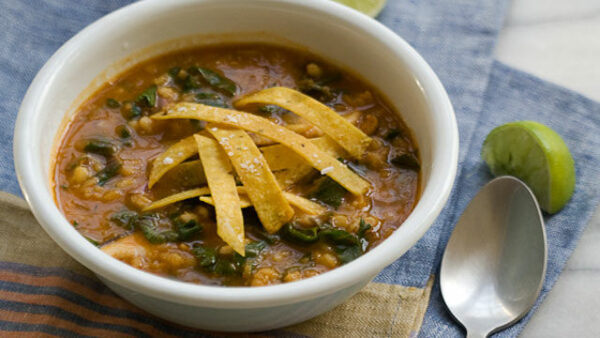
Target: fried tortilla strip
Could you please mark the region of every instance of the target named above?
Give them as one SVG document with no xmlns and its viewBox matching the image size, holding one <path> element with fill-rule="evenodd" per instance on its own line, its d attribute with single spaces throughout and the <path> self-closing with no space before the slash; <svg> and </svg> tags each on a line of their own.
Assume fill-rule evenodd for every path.
<svg viewBox="0 0 600 338">
<path fill-rule="evenodd" d="M 167 172 L 156 182 L 155 186 L 183 188 L 189 188 L 206 185 L 206 179 L 202 165 L 200 160 L 195 160 L 191 161 L 187 161 L 179 164 Z"/>
<path fill-rule="evenodd" d="M 203 188 L 192 189 L 168 196 L 162 199 L 153 202 L 142 210 L 143 212 L 150 211 L 156 209 L 184 200 L 193 198 L 204 195 L 210 195 L 210 191 L 208 187 L 201 187 Z"/>
<path fill-rule="evenodd" d="M 219 127 L 209 124 L 206 129 L 217 140 L 228 156 L 246 190 L 247 195 L 252 203 L 263 226 L 270 233 L 275 233 L 294 216 L 294 211 L 285 198 L 263 155 L 246 132 L 242 130 Z"/>
<path fill-rule="evenodd" d="M 253 104 L 271 104 L 279 106 L 296 114 L 317 127 L 334 140 L 347 151 L 352 156 L 357 159 L 361 159 L 372 140 L 372 139 L 343 117 L 330 108 L 318 101 L 302 93 L 292 89 L 284 87 L 271 87 L 246 96 L 235 102 L 235 107 L 238 108 Z"/>
<path fill-rule="evenodd" d="M 356 174 L 340 161 L 321 150 L 307 139 L 281 126 L 275 124 L 269 120 L 249 113 L 192 103 L 179 103 L 164 111 L 150 117 L 157 120 L 176 119 L 195 119 L 213 122 L 243 129 L 264 135 L 288 147 L 302 157 L 313 167 L 330 177 L 356 196 L 364 194 L 370 189 L 370 184 Z"/>
<path fill-rule="evenodd" d="M 240 198 L 240 204 L 241 208 L 253 207 L 252 206 L 252 204 L 246 195 L 241 195 Z M 211 196 L 202 196 L 198 199 L 203 202 L 208 204 L 214 206 L 214 201 Z"/>
<path fill-rule="evenodd" d="M 306 212 L 307 214 L 314 215 L 320 215 L 326 212 L 327 210 L 326 208 L 305 198 L 292 194 L 293 193 L 283 192 L 284 195 L 290 204 L 302 211 Z M 253 206 L 247 196 L 241 195 L 240 197 L 241 207 L 245 208 Z M 199 199 L 206 203 L 214 206 L 214 202 L 211 196 L 203 196 Z"/>
<path fill-rule="evenodd" d="M 320 215 L 326 212 L 327 210 L 326 208 L 318 204 L 307 199 L 288 192 L 284 192 L 284 196 L 289 202 L 291 204 L 298 209 L 303 211 L 308 214 L 315 215 Z"/>
<path fill-rule="evenodd" d="M 151 171 L 150 173 L 148 187 L 151 188 L 165 173 L 193 155 L 197 153 L 197 146 L 194 138 L 190 136 L 172 145 L 163 153 L 154 159 Z"/>
<path fill-rule="evenodd" d="M 281 144 L 267 146 L 259 148 L 263 154 L 272 171 L 276 171 L 286 169 L 292 169 L 298 167 L 298 165 L 307 166 L 307 162 L 299 155 L 290 152 L 288 147 Z M 347 152 L 328 136 L 321 137 L 310 139 L 309 140 L 321 150 L 332 157 L 336 158 L 345 157 L 347 156 Z"/>
<path fill-rule="evenodd" d="M 312 167 L 301 157 L 290 151 L 288 147 L 278 144 L 259 148 L 263 154 L 272 172 L 283 170 L 294 171 L 294 174 L 285 174 L 289 178 L 295 177 L 295 179 L 288 184 L 294 183 L 311 171 Z M 187 188 L 206 184 L 206 180 L 200 159 L 181 163 L 170 170 L 161 177 L 157 184 L 171 186 Z M 337 158 L 341 157 L 345 158 L 347 155 L 346 151 L 330 138 L 326 136 L 310 139 L 311 142 L 333 157 Z"/>
<path fill-rule="evenodd" d="M 217 224 L 217 234 L 240 255 L 245 256 L 244 227 L 243 217 L 239 198 L 234 177 L 231 173 L 232 169 L 231 164 L 227 156 L 216 141 L 195 133 L 194 138 L 195 138 L 211 195 L 214 200 Z"/>
</svg>

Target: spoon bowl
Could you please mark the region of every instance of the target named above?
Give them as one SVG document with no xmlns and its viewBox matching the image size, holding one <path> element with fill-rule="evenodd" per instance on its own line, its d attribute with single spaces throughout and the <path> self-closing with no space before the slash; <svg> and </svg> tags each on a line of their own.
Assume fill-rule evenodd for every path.
<svg viewBox="0 0 600 338">
<path fill-rule="evenodd" d="M 467 337 L 486 337 L 490 334 L 511 325 L 525 315 L 535 303 L 544 281 L 547 253 L 544 223 L 537 201 L 529 188 L 518 179 L 510 176 L 502 176 L 491 181 L 480 190 L 467 207 L 457 223 L 445 250 L 441 265 L 440 278 L 441 291 L 444 301 L 455 318 L 463 324 L 467 331 Z"/>
</svg>

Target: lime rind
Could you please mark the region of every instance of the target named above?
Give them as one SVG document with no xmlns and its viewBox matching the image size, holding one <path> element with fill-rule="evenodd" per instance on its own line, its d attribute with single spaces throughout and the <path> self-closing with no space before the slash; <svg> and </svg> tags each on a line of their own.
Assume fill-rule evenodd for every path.
<svg viewBox="0 0 600 338">
<path fill-rule="evenodd" d="M 563 208 L 573 194 L 575 183 L 575 173 L 574 162 L 568 148 L 560 136 L 551 129 L 544 125 L 533 121 L 519 121 L 505 124 L 494 129 L 487 136 L 482 148 L 482 157 L 494 175 L 511 175 L 519 178 L 529 185 L 536 196 L 542 209 L 549 213 L 554 213 Z"/>
</svg>

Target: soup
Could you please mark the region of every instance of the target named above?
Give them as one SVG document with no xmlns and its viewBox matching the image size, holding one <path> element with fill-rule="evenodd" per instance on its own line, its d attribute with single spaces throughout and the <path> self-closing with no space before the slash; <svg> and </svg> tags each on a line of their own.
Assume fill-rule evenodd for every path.
<svg viewBox="0 0 600 338">
<path fill-rule="evenodd" d="M 348 263 L 376 246 L 402 224 L 417 202 L 420 166 L 416 145 L 399 116 L 376 90 L 352 74 L 305 51 L 271 45 L 240 44 L 212 46 L 174 52 L 138 64 L 104 85 L 79 108 L 61 140 L 54 171 L 56 201 L 61 210 L 77 231 L 107 254 L 145 271 L 184 281 L 206 285 L 259 286 L 290 282 L 314 276 Z"/>
</svg>

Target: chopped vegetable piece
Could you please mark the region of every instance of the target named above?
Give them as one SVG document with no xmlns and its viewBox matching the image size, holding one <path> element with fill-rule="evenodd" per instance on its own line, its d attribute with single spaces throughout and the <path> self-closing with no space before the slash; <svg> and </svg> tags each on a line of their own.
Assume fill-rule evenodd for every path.
<svg viewBox="0 0 600 338">
<path fill-rule="evenodd" d="M 398 129 L 392 129 L 386 134 L 384 138 L 389 141 L 390 141 L 396 138 L 397 137 L 401 137 L 403 134 L 402 130 Z"/>
<path fill-rule="evenodd" d="M 197 70 L 207 83 L 214 88 L 218 89 L 223 91 L 230 96 L 234 95 L 237 89 L 237 87 L 235 83 L 229 79 L 225 77 L 210 69 L 198 67 Z"/>
<path fill-rule="evenodd" d="M 344 197 L 347 192 L 345 188 L 339 184 L 328 177 L 324 177 L 321 182 L 316 191 L 311 194 L 311 198 L 314 198 L 322 202 L 335 208 L 338 208 L 341 204 Z"/>
<path fill-rule="evenodd" d="M 256 241 L 248 244 L 246 244 L 246 257 L 255 257 L 259 255 L 262 250 L 266 248 L 267 244 L 265 241 Z"/>
<path fill-rule="evenodd" d="M 114 222 L 120 226 L 128 230 L 133 230 L 134 228 L 135 222 L 138 216 L 139 215 L 135 212 L 130 210 L 124 210 L 115 213 L 111 215 L 110 220 Z"/>
<path fill-rule="evenodd" d="M 318 233 L 319 237 L 326 241 L 336 245 L 343 245 L 350 246 L 359 245 L 359 240 L 357 236 L 350 233 L 344 230 L 333 228 L 324 228 Z"/>
<path fill-rule="evenodd" d="M 218 94 L 212 93 L 201 92 L 201 93 L 196 94 L 195 98 L 196 102 L 211 106 L 226 108 L 228 107 L 228 106 Z"/>
<path fill-rule="evenodd" d="M 418 160 L 414 154 L 410 153 L 406 153 L 396 157 L 391 160 L 391 163 L 395 165 L 395 166 L 402 167 L 415 170 L 418 170 L 420 167 Z"/>
<path fill-rule="evenodd" d="M 138 102 L 147 106 L 148 107 L 155 107 L 156 105 L 157 89 L 157 85 L 153 85 L 140 94 L 137 99 L 136 102 Z"/>
<path fill-rule="evenodd" d="M 306 228 L 298 228 L 293 225 L 293 223 L 288 223 L 281 228 L 280 234 L 286 239 L 302 243 L 312 243 L 316 242 L 319 238 L 317 233 L 318 231 L 318 227 Z"/>
<path fill-rule="evenodd" d="M 181 70 L 181 67 L 173 67 L 168 70 L 168 73 L 172 78 L 176 78 Z"/>
<path fill-rule="evenodd" d="M 101 155 L 107 157 L 111 156 L 117 152 L 118 152 L 118 146 L 111 140 L 107 138 L 103 137 L 92 138 L 88 139 L 83 149 L 86 153 L 93 153 Z"/>
<path fill-rule="evenodd" d="M 94 175 L 98 178 L 98 185 L 101 186 L 105 185 L 107 181 L 116 176 L 118 172 L 122 166 L 122 164 L 117 158 L 112 157 L 108 161 L 105 167 Z"/>
<path fill-rule="evenodd" d="M 234 178 L 232 174 L 232 168 L 228 158 L 217 142 L 206 137 L 195 134 L 194 136 L 198 146 L 199 155 L 202 162 L 210 191 L 215 203 L 215 207 L 217 223 L 217 232 L 219 236 L 237 252 L 244 257 L 245 254 L 244 235 L 244 225 L 240 202 Z"/>
<path fill-rule="evenodd" d="M 137 218 L 135 223 L 137 227 L 141 230 L 144 235 L 149 242 L 155 244 L 159 244 L 167 242 L 174 242 L 178 240 L 179 236 L 175 231 L 169 230 L 163 230 L 159 229 L 158 224 L 159 217 L 154 215 L 146 215 Z"/>
<path fill-rule="evenodd" d="M 211 266 L 215 264 L 217 260 L 217 254 L 215 249 L 213 248 L 201 246 L 197 246 L 193 248 L 193 252 L 197 259 L 199 267 L 207 267 Z"/>
<path fill-rule="evenodd" d="M 334 140 L 355 158 L 360 159 L 371 142 L 373 140 L 365 134 L 351 123 L 330 108 L 308 96 L 289 88 L 281 87 L 272 87 L 246 96 L 235 103 L 235 107 L 242 107 L 251 104 L 274 104 L 293 112 L 319 128 Z"/>
<path fill-rule="evenodd" d="M 142 108 L 134 102 L 135 103 L 131 103 L 131 108 L 130 110 L 125 117 L 130 120 L 131 119 L 138 117 L 142 115 Z"/>
<path fill-rule="evenodd" d="M 365 222 L 363 218 L 360 219 L 360 220 L 358 232 L 357 233 L 360 238 L 364 238 L 364 235 L 365 237 L 367 231 L 369 231 L 372 227 L 372 225 Z"/>
<path fill-rule="evenodd" d="M 346 264 L 354 260 L 359 257 L 363 254 L 363 249 L 359 246 L 353 246 L 345 247 L 347 246 L 343 246 L 341 247 L 337 247 L 335 250 L 337 254 L 338 258 L 342 264 Z"/>
<path fill-rule="evenodd" d="M 204 195 L 210 195 L 210 190 L 206 187 L 199 188 L 185 191 L 172 195 L 168 196 L 164 198 L 153 202 L 149 205 L 142 210 L 145 212 L 157 209 L 181 201 L 197 197 Z"/>
<path fill-rule="evenodd" d="M 354 173 L 349 168 L 321 150 L 307 139 L 287 129 L 259 116 L 234 110 L 226 109 L 191 103 L 179 103 L 151 117 L 158 120 L 187 118 L 202 120 L 224 124 L 261 134 L 285 145 L 301 156 L 317 170 L 327 170 L 326 174 L 339 183 L 355 195 L 362 195 L 370 189 L 370 184 Z"/>
<path fill-rule="evenodd" d="M 116 100 L 112 98 L 108 98 L 106 101 L 106 106 L 110 108 L 119 108 L 121 106 L 119 102 Z"/>
<path fill-rule="evenodd" d="M 119 137 L 123 139 L 131 137 L 131 133 L 129 127 L 125 125 L 120 125 L 115 128 L 115 131 Z"/>
<path fill-rule="evenodd" d="M 89 242 L 95 246 L 98 247 L 100 246 L 100 243 L 97 241 L 84 235 L 82 236 Z"/>
<path fill-rule="evenodd" d="M 179 240 L 188 240 L 198 233 L 202 232 L 202 226 L 198 222 L 194 220 L 190 220 L 187 222 L 183 222 L 179 220 L 175 220 L 175 225 L 177 232 Z"/>
<path fill-rule="evenodd" d="M 198 152 L 197 146 L 194 137 L 190 136 L 172 145 L 163 153 L 154 159 L 152 163 L 152 168 L 149 177 L 148 187 L 150 188 L 168 171 Z"/>
<path fill-rule="evenodd" d="M 208 130 L 215 138 L 228 156 L 245 188 L 246 193 L 253 205 L 261 222 L 266 230 L 271 233 L 275 233 L 287 222 L 293 217 L 294 212 L 285 198 L 278 184 L 262 154 L 252 140 L 245 131 L 237 129 L 229 129 L 209 126 Z"/>
</svg>

